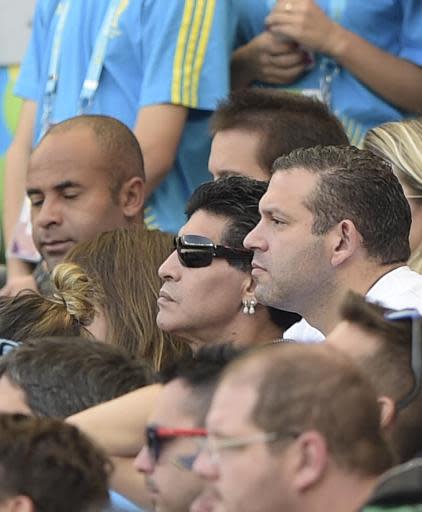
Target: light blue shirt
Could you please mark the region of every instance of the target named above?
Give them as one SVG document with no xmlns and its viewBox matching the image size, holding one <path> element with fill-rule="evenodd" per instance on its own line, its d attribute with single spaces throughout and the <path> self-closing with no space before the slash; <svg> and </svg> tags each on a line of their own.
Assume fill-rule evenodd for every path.
<svg viewBox="0 0 422 512">
<path fill-rule="evenodd" d="M 316 0 L 316 2 L 326 14 L 347 29 L 360 36 L 377 47 L 395 56 L 406 59 L 418 65 L 422 65 L 422 0 Z M 320 91 L 320 84 L 327 68 L 335 70 L 332 76 L 330 107 L 343 123 L 352 143 L 358 144 L 368 129 L 388 121 L 398 121 L 411 115 L 385 100 L 365 86 L 362 82 L 341 66 L 335 67 L 334 61 L 323 62 L 323 55 L 316 55 L 316 65 L 298 80 L 284 88 L 302 91 Z M 266 0 L 258 3 L 254 0 L 244 0 L 244 12 L 245 40 L 265 30 L 264 20 L 277 0 Z"/>
<path fill-rule="evenodd" d="M 198 185 L 210 179 L 207 166 L 210 147 L 208 120 L 218 101 L 227 95 L 229 88 L 229 64 L 231 51 L 235 43 L 237 19 L 233 14 L 232 0 L 207 0 L 200 2 L 189 0 L 122 0 L 116 15 L 107 48 L 99 86 L 91 106 L 85 113 L 112 115 L 133 129 L 140 108 L 152 105 L 169 103 L 183 105 L 189 108 L 189 114 L 172 170 L 151 197 L 145 216 L 150 225 L 171 232 L 176 232 L 184 222 L 184 210 L 187 199 Z M 96 39 L 108 6 L 108 0 L 72 0 L 64 27 L 59 66 L 57 91 L 50 121 L 57 123 L 78 113 L 81 88 Z M 21 97 L 37 101 L 39 107 L 43 103 L 50 57 L 58 15 L 56 11 L 59 0 L 37 0 L 32 36 L 15 91 Z M 41 108 L 38 108 L 34 140 L 38 140 L 41 128 Z"/>
</svg>

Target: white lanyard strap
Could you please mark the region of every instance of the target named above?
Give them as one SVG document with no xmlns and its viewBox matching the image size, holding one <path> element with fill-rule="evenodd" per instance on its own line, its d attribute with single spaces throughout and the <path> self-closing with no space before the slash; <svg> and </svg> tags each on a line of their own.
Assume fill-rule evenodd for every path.
<svg viewBox="0 0 422 512">
<path fill-rule="evenodd" d="M 106 51 L 116 13 L 122 1 L 123 0 L 110 0 L 109 5 L 94 46 L 94 50 L 91 56 L 86 76 L 84 80 L 80 96 L 80 102 L 78 113 L 81 114 L 90 106 L 98 88 L 101 73 L 103 68 Z M 58 20 L 54 35 L 51 55 L 49 65 L 48 78 L 45 89 L 43 105 L 43 112 L 41 118 L 41 130 L 39 138 L 41 138 L 48 129 L 50 125 L 52 112 L 56 94 L 59 77 L 59 68 L 64 29 L 70 6 L 71 0 L 63 0 L 57 6 L 56 13 Z"/>
</svg>

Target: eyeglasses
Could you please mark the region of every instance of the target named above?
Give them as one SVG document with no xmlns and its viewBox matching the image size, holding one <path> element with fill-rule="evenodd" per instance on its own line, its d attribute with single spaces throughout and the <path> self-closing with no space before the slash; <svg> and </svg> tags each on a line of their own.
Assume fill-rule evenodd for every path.
<svg viewBox="0 0 422 512">
<path fill-rule="evenodd" d="M 253 257 L 253 251 L 245 249 L 238 249 L 214 244 L 211 240 L 206 237 L 195 235 L 184 235 L 175 237 L 174 244 L 177 251 L 178 257 L 182 265 L 192 268 L 199 268 L 211 265 L 213 258 L 223 258 L 229 261 L 240 261 L 251 262 Z"/>
<path fill-rule="evenodd" d="M 22 343 L 14 341 L 5 339 L 0 339 L 0 356 L 2 356 L 6 354 L 20 345 Z"/>
<path fill-rule="evenodd" d="M 414 195 L 407 195 L 405 196 L 407 200 L 408 199 L 418 199 L 422 198 L 422 195 L 412 194 Z"/>
<path fill-rule="evenodd" d="M 389 312 L 384 315 L 384 319 L 392 321 L 402 321 L 411 320 L 411 330 L 412 334 L 411 341 L 411 367 L 414 378 L 414 384 L 411 390 L 402 398 L 396 402 L 396 409 L 400 410 L 408 406 L 420 393 L 422 386 L 422 330 L 421 326 L 422 318 L 421 314 L 415 309 L 407 309 L 405 310 Z"/>
<path fill-rule="evenodd" d="M 207 430 L 202 428 L 182 429 L 161 427 L 154 425 L 146 426 L 145 432 L 147 441 L 147 445 L 150 456 L 154 463 L 158 461 L 161 451 L 163 441 L 179 438 L 206 437 L 207 433 Z M 181 456 L 179 463 L 182 467 L 187 467 L 187 462 L 185 465 Z"/>
<path fill-rule="evenodd" d="M 212 462 L 219 462 L 221 456 L 221 452 L 225 450 L 232 450 L 245 447 L 252 444 L 261 443 L 270 443 L 278 441 L 285 438 L 296 438 L 301 434 L 298 432 L 291 432 L 288 431 L 284 432 L 264 432 L 255 434 L 248 436 L 225 438 L 220 438 L 208 435 L 209 436 L 204 439 L 199 440 L 200 449 L 209 453 Z"/>
</svg>

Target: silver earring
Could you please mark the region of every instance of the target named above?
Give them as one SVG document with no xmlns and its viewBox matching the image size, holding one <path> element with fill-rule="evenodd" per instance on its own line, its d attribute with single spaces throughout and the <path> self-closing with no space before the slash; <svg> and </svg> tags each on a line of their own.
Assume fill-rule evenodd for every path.
<svg viewBox="0 0 422 512">
<path fill-rule="evenodd" d="M 257 303 L 255 299 L 247 300 L 249 299 L 243 299 L 242 304 L 243 302 L 243 308 L 242 310 L 245 315 L 251 315 L 255 314 L 255 307 Z"/>
</svg>

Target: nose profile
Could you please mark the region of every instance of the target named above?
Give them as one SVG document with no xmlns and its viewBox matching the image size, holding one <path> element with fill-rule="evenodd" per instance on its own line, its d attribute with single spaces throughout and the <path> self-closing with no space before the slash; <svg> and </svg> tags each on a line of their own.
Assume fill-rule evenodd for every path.
<svg viewBox="0 0 422 512">
<path fill-rule="evenodd" d="M 261 224 L 261 220 L 246 236 L 244 239 L 243 244 L 245 248 L 250 250 L 261 249 L 263 244 L 260 236 Z"/>
<path fill-rule="evenodd" d="M 175 249 L 161 265 L 158 270 L 158 274 L 160 278 L 164 281 L 172 280 L 176 280 L 179 278 L 180 270 L 181 265 L 178 259 L 177 252 Z"/>
<path fill-rule="evenodd" d="M 218 479 L 218 469 L 217 464 L 213 461 L 209 452 L 205 448 L 199 452 L 193 464 L 192 468 L 194 472 L 202 477 L 203 479 L 211 481 Z"/>
<path fill-rule="evenodd" d="M 62 214 L 61 207 L 58 200 L 50 199 L 45 198 L 41 206 L 37 209 L 32 206 L 31 212 L 31 216 L 33 224 L 43 228 L 46 228 L 54 224 L 61 224 L 62 220 Z"/>
<path fill-rule="evenodd" d="M 133 464 L 136 470 L 143 473 L 149 474 L 153 472 L 154 466 L 150 455 L 147 447 L 143 445 L 143 447 L 136 457 Z"/>
</svg>

